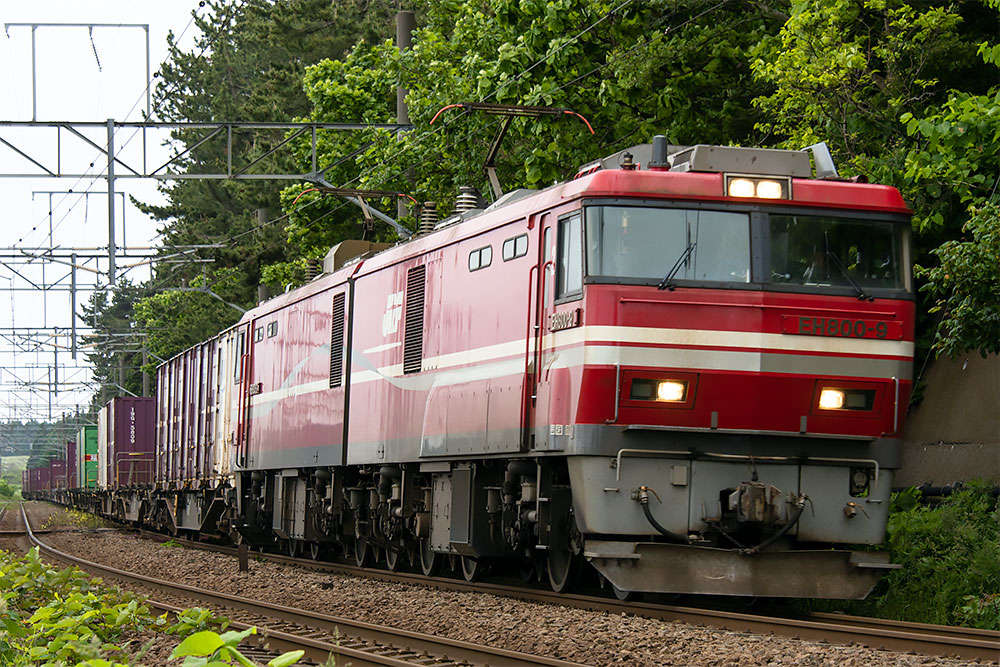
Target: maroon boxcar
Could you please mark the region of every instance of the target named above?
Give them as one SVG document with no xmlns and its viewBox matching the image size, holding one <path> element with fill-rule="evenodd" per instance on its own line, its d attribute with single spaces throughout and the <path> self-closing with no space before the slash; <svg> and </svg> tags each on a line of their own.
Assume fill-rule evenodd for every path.
<svg viewBox="0 0 1000 667">
<path fill-rule="evenodd" d="M 51 488 L 51 470 L 50 463 L 37 469 L 38 475 L 37 480 L 37 485 L 35 489 L 36 492 L 46 491 Z"/>
<path fill-rule="evenodd" d="M 77 487 L 77 443 L 73 440 L 67 440 L 65 446 L 66 476 L 65 488 L 73 488 Z"/>
<path fill-rule="evenodd" d="M 57 456 L 50 461 L 50 489 L 54 490 L 66 488 L 67 481 L 66 472 L 67 472 L 65 459 Z"/>
<path fill-rule="evenodd" d="M 106 419 L 106 443 L 99 443 L 99 448 L 106 447 L 105 456 L 108 487 L 122 487 L 151 484 L 153 480 L 154 460 L 153 399 L 140 397 L 116 397 L 110 401 L 101 415 Z"/>
</svg>

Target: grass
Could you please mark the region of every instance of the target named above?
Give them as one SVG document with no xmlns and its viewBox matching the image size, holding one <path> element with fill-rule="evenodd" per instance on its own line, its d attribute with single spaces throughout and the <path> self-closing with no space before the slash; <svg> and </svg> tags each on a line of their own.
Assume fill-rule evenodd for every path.
<svg viewBox="0 0 1000 667">
<path fill-rule="evenodd" d="M 92 529 L 112 527 L 112 524 L 97 516 L 89 513 L 70 509 L 60 509 L 51 515 L 40 527 L 43 530 L 63 528 L 75 528 Z"/>
</svg>

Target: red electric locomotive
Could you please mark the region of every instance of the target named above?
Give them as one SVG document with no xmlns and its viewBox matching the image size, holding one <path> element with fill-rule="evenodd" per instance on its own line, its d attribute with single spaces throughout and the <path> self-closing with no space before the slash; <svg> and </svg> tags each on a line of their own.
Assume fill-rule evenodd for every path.
<svg viewBox="0 0 1000 667">
<path fill-rule="evenodd" d="M 230 532 L 256 544 L 279 544 L 292 551 L 344 550 L 360 564 L 378 558 L 393 569 L 410 563 L 429 575 L 446 561 L 472 580 L 497 559 L 516 561 L 564 591 L 578 563 L 589 563 L 622 595 L 637 591 L 797 597 L 863 598 L 889 565 L 883 554 L 843 547 L 883 542 L 893 470 L 898 467 L 902 420 L 911 387 L 914 309 L 910 278 L 909 211 L 895 188 L 836 179 L 824 146 L 808 152 L 702 146 L 670 148 L 661 137 L 587 166 L 573 179 L 540 191 L 517 190 L 481 210 L 473 202 L 418 237 L 384 250 L 349 242 L 331 251 L 322 277 L 253 308 L 234 328 L 160 366 L 157 387 L 157 485 L 144 514 L 169 529 Z"/>
</svg>

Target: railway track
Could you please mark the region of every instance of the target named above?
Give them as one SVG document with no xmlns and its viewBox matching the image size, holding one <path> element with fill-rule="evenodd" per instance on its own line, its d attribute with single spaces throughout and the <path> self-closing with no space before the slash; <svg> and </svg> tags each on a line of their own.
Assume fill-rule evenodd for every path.
<svg viewBox="0 0 1000 667">
<path fill-rule="evenodd" d="M 78 558 L 47 545 L 34 534 L 22 505 L 21 511 L 28 540 L 49 556 L 122 583 L 128 588 L 149 595 L 149 606 L 173 613 L 196 604 L 209 607 L 231 619 L 231 627 L 241 629 L 256 625 L 265 644 L 255 650 L 275 655 L 287 650 L 304 650 L 308 659 L 316 663 L 324 663 L 331 654 L 353 665 L 380 665 L 392 667 L 407 665 L 431 665 L 445 667 L 456 665 L 489 665 L 493 666 L 544 665 L 555 667 L 571 667 L 575 663 L 396 629 L 230 595 L 206 589 L 148 577 Z"/>
<path fill-rule="evenodd" d="M 908 622 L 840 614 L 815 612 L 804 618 L 790 618 L 684 606 L 639 602 L 625 602 L 591 595 L 559 594 L 537 588 L 436 577 L 299 558 L 278 554 L 253 552 L 255 557 L 314 570 L 375 578 L 382 580 L 470 592 L 484 592 L 496 595 L 616 614 L 632 614 L 645 617 L 703 625 L 756 634 L 774 634 L 808 640 L 842 644 L 858 643 L 872 648 L 1000 662 L 1000 632 L 979 629 Z M 189 547 L 237 556 L 236 548 L 171 537 L 175 541 Z M 158 533 L 139 531 L 142 536 L 162 541 L 169 538 Z"/>
</svg>

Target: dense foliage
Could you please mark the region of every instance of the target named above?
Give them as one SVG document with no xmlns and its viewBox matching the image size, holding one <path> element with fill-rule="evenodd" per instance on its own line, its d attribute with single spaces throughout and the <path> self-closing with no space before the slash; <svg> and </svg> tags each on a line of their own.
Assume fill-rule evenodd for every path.
<svg viewBox="0 0 1000 667">
<path fill-rule="evenodd" d="M 122 277 L 114 291 L 95 292 L 88 303 L 83 306 L 82 318 L 93 327 L 92 333 L 81 338 L 88 362 L 93 366 L 94 382 L 96 386 L 91 408 L 93 412 L 113 397 L 126 394 L 141 395 L 142 385 L 141 367 L 142 363 L 142 349 L 146 332 L 137 327 L 134 310 L 136 301 L 148 292 L 148 286 L 135 284 Z M 70 440 L 76 436 L 72 432 Z"/>
<path fill-rule="evenodd" d="M 141 599 L 119 589 L 106 586 L 76 568 L 58 570 L 41 561 L 36 547 L 22 557 L 0 550 L 0 665 L 58 667 L 66 665 L 81 665 L 85 667 L 126 667 L 130 664 L 141 664 L 153 640 L 142 643 L 139 639 L 153 631 L 175 636 L 180 640 L 170 659 L 184 659 L 181 667 L 203 667 L 207 665 L 256 665 L 240 652 L 238 645 L 257 630 L 252 627 L 242 632 L 224 631 L 228 621 L 200 608 L 179 611 L 173 625 L 167 622 L 166 615 L 154 617 Z M 295 664 L 303 655 L 303 651 L 292 651 L 267 662 L 267 667 L 285 667 Z"/>
<path fill-rule="evenodd" d="M 350 187 L 406 192 L 419 201 L 434 201 L 440 211 L 450 210 L 461 184 L 490 192 L 483 166 L 485 149 L 502 122 L 495 116 L 456 110 L 445 112 L 433 126 L 429 122 L 446 104 L 468 102 L 554 106 L 571 109 L 588 118 L 596 133 L 592 135 L 575 116 L 513 120 L 496 163 L 504 190 L 541 187 L 572 176 L 580 165 L 663 132 L 673 144 L 732 142 L 753 145 L 764 140 L 754 125 L 763 118 L 751 106 L 760 85 L 753 80 L 747 51 L 781 26 L 785 3 L 711 4 L 698 0 L 644 2 L 577 0 L 545 2 L 453 0 L 421 3 L 412 48 L 401 54 L 390 40 L 374 44 L 360 43 L 342 60 L 325 60 L 307 69 L 303 84 L 313 108 L 309 117 L 322 122 L 348 118 L 384 122 L 395 119 L 395 87 L 398 79 L 408 88 L 407 103 L 414 130 L 397 136 L 383 130 L 335 138 L 321 145 L 329 182 Z M 307 187 L 295 185 L 284 192 L 288 246 L 296 259 L 318 257 L 340 239 L 369 235 L 356 208 L 314 192 L 298 197 Z M 264 270 L 265 278 L 277 283 L 291 282 L 302 275 L 296 260 Z M 394 200 L 380 201 L 383 210 L 395 210 Z M 299 143 L 299 159 L 304 159 L 306 144 Z M 393 236 L 381 226 L 374 233 Z"/>
<path fill-rule="evenodd" d="M 934 506 L 922 505 L 919 491 L 912 489 L 896 494 L 888 528 L 888 541 L 892 562 L 900 564 L 902 568 L 891 572 L 868 600 L 856 604 L 828 603 L 825 607 L 845 607 L 851 612 L 919 622 L 958 625 L 1000 630 L 1000 507 L 991 485 L 972 484 Z"/>
<path fill-rule="evenodd" d="M 55 570 L 39 560 L 37 549 L 32 549 L 24 558 L 18 558 L 7 552 L 0 552 L 0 662 L 6 665 L 52 665 L 75 664 L 90 660 L 101 661 L 92 664 L 123 665 L 134 655 L 141 652 L 140 647 L 127 645 L 129 636 L 141 629 L 155 626 L 156 621 L 150 614 L 149 609 L 137 599 L 116 589 L 106 588 L 77 569 Z"/>
</svg>

